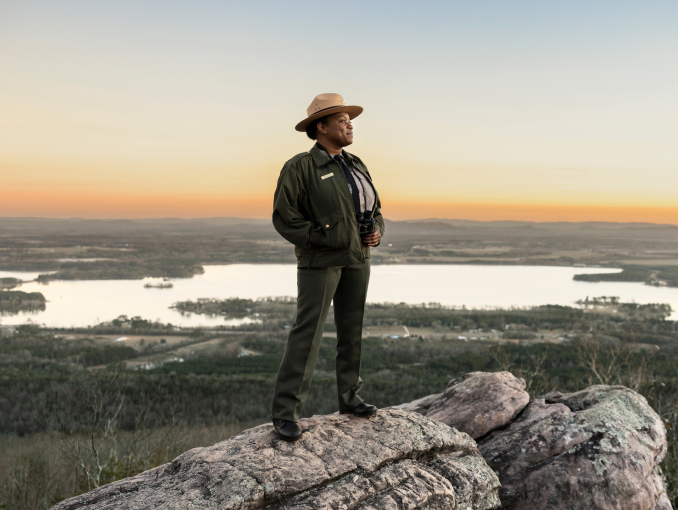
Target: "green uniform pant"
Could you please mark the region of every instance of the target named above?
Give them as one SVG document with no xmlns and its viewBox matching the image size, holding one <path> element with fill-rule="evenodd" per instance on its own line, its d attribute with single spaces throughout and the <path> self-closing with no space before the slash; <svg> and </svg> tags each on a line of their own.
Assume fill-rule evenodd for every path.
<svg viewBox="0 0 678 510">
<path fill-rule="evenodd" d="M 369 258 L 362 264 L 339 267 L 298 269 L 298 296 L 296 321 L 290 331 L 283 359 L 278 372 L 272 406 L 272 418 L 298 421 L 308 394 L 321 343 L 324 326 L 331 302 L 334 301 L 334 313 L 337 332 L 336 370 L 339 405 L 339 411 L 349 411 L 364 401 L 360 396 L 362 385 L 360 374 L 362 327 L 370 269 Z"/>
</svg>

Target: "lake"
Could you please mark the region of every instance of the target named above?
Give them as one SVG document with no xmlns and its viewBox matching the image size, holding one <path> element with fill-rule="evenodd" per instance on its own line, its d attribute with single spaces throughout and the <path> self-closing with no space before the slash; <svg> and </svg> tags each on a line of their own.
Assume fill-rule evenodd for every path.
<svg viewBox="0 0 678 510">
<path fill-rule="evenodd" d="M 48 302 L 45 312 L 0 317 L 0 323 L 7 325 L 23 324 L 29 321 L 50 327 L 84 327 L 111 320 L 121 315 L 135 316 L 181 326 L 238 325 L 248 320 L 182 314 L 170 308 L 174 302 L 202 298 L 223 298 L 235 297 L 255 299 L 272 296 L 296 296 L 296 269 L 294 265 L 270 264 L 205 265 L 205 273 L 186 279 L 171 279 L 173 289 L 144 288 L 145 283 L 160 283 L 163 279 L 74 281 L 53 281 L 43 285 L 33 281 L 18 288 L 27 292 L 38 291 L 44 294 Z M 507 308 L 552 304 L 573 306 L 576 300 L 604 296 L 618 296 L 623 302 L 652 303 L 669 303 L 674 311 L 671 319 L 678 320 L 678 288 L 654 287 L 636 283 L 607 282 L 595 283 L 573 281 L 573 275 L 584 273 L 618 272 L 620 269 L 538 266 L 464 265 L 374 265 L 367 298 L 369 302 L 439 303 L 445 305 L 472 308 Z M 9 276 L 26 279 L 35 278 L 36 273 L 0 272 L 0 277 Z"/>
</svg>

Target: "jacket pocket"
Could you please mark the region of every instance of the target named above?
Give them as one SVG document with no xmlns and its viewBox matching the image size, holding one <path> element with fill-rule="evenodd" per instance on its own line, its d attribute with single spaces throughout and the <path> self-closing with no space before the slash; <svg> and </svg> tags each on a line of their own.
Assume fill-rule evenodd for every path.
<svg viewBox="0 0 678 510">
<path fill-rule="evenodd" d="M 311 244 L 316 247 L 334 249 L 346 249 L 349 245 L 349 241 L 343 213 L 341 209 L 337 209 L 331 213 L 322 217 L 318 218 L 319 225 L 316 226 L 311 234 Z"/>
</svg>

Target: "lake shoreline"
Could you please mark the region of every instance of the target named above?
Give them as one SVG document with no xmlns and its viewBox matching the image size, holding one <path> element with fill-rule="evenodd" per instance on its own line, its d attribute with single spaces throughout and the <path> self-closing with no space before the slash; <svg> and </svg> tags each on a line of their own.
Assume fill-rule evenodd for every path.
<svg viewBox="0 0 678 510">
<path fill-rule="evenodd" d="M 204 266 L 205 272 L 192 278 L 171 278 L 173 287 L 159 289 L 152 286 L 165 281 L 161 278 L 148 278 L 141 280 L 52 280 L 47 284 L 35 282 L 23 284 L 20 290 L 42 292 L 47 301 L 46 310 L 38 313 L 27 313 L 1 317 L 0 322 L 8 326 L 32 322 L 48 327 L 89 327 L 121 317 L 140 317 L 153 322 L 183 327 L 239 326 L 238 319 L 223 317 L 208 317 L 180 313 L 171 307 L 181 301 L 236 298 L 249 299 L 288 296 L 296 296 L 296 266 L 292 264 L 219 264 Z M 617 268 L 517 265 L 423 264 L 373 264 L 368 299 L 369 303 L 438 303 L 444 306 L 493 309 L 502 308 L 522 308 L 549 304 L 573 307 L 576 300 L 604 296 L 616 296 L 625 301 L 635 301 L 641 304 L 666 303 L 678 311 L 678 289 L 646 286 L 639 283 L 613 282 L 590 283 L 573 280 L 576 274 L 614 274 L 622 271 Z"/>
</svg>

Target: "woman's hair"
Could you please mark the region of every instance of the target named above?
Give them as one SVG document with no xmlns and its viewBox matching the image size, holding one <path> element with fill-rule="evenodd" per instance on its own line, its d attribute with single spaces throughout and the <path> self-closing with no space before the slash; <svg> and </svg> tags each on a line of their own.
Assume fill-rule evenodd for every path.
<svg viewBox="0 0 678 510">
<path fill-rule="evenodd" d="M 311 122 L 306 128 L 306 133 L 308 137 L 312 140 L 317 140 L 317 124 L 320 123 L 327 124 L 327 120 L 330 115 L 328 115 Z"/>
</svg>

